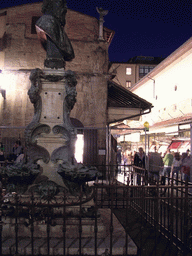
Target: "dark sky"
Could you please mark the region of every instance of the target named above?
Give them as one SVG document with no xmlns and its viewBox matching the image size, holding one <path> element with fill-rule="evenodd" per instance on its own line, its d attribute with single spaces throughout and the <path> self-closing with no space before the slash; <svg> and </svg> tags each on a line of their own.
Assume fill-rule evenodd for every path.
<svg viewBox="0 0 192 256">
<path fill-rule="evenodd" d="M 67 4 L 68 8 L 99 18 L 99 15 L 96 10 L 96 7 L 101 7 L 110 11 L 104 18 L 105 22 L 103 25 L 115 31 L 115 35 L 109 49 L 109 57 L 110 61 L 126 61 L 130 58 L 139 55 L 159 57 L 158 56 L 166 57 L 180 46 L 192 36 L 192 0 L 111 0 L 67 0 Z M 38 2 L 42 2 L 37 0 L 0 0 L 0 8 L 3 8 L 20 4 Z"/>
</svg>

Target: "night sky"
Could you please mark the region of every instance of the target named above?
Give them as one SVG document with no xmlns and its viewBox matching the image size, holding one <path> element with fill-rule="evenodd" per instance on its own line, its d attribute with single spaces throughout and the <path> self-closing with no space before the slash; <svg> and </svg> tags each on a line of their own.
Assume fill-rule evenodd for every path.
<svg viewBox="0 0 192 256">
<path fill-rule="evenodd" d="M 110 61 L 126 61 L 130 58 L 139 55 L 161 57 L 166 57 L 174 51 L 192 36 L 192 0 L 134 0 L 130 1 L 126 0 L 67 0 L 67 4 L 68 8 L 99 18 L 99 15 L 96 10 L 96 7 L 101 7 L 110 12 L 104 17 L 105 23 L 103 25 L 115 31 L 115 36 L 109 48 L 109 57 Z M 28 3 L 41 2 L 37 0 L 1 0 L 0 4 L 0 8 L 5 8 L 11 6 Z"/>
</svg>

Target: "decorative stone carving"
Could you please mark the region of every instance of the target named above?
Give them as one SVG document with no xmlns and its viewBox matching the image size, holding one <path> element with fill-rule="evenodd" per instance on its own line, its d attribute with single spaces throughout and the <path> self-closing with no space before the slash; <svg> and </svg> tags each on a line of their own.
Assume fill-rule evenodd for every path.
<svg viewBox="0 0 192 256">
<path fill-rule="evenodd" d="M 75 194 L 80 192 L 80 187 L 82 184 L 83 188 L 83 192 L 87 192 L 88 187 L 86 187 L 85 182 L 91 181 L 95 180 L 98 176 L 100 176 L 96 167 L 87 167 L 82 164 L 79 164 L 75 163 L 71 164 L 68 162 L 60 164 L 59 164 L 58 168 L 58 172 L 62 177 L 64 182 L 71 193 L 71 194 L 75 195 Z"/>
<path fill-rule="evenodd" d="M 8 192 L 12 192 L 17 190 L 18 193 L 24 193 L 27 189 L 29 185 L 33 183 L 35 179 L 39 174 L 41 171 L 41 169 L 39 165 L 37 164 L 31 164 L 30 162 L 26 163 L 21 163 L 16 163 L 13 165 L 9 165 L 5 167 L 1 167 L 0 170 L 1 181 L 6 181 L 7 188 L 6 186 L 7 193 Z"/>
<path fill-rule="evenodd" d="M 47 200 L 54 198 L 59 192 L 64 191 L 64 188 L 60 186 L 58 186 L 55 182 L 48 180 L 46 181 L 44 181 L 39 184 L 35 184 L 30 187 L 29 192 L 35 192 L 40 195 L 40 198 Z"/>
</svg>

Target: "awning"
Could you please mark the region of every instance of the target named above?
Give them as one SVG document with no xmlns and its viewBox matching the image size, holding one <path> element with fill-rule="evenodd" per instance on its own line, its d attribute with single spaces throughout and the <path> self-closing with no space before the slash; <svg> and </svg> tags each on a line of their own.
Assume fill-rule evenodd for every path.
<svg viewBox="0 0 192 256">
<path fill-rule="evenodd" d="M 117 84 L 116 83 L 112 81 L 108 81 L 108 100 L 107 104 L 108 108 L 108 123 L 113 123 L 125 120 L 127 119 L 132 120 L 139 120 L 140 116 L 144 114 L 150 113 L 152 106 L 153 108 L 152 104 L 133 93 L 122 86 Z"/>
<path fill-rule="evenodd" d="M 179 148 L 180 153 L 181 152 L 186 152 L 189 148 L 190 150 L 190 141 L 184 141 L 180 147 Z"/>
<path fill-rule="evenodd" d="M 178 149 L 178 148 L 181 144 L 183 142 L 180 141 L 176 141 L 178 142 L 172 142 L 172 143 L 169 147 L 169 149 Z"/>
</svg>

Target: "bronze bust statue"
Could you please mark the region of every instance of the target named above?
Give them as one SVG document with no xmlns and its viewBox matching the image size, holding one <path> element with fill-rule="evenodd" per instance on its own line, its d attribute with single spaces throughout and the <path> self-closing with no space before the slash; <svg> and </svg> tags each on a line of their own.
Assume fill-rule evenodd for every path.
<svg viewBox="0 0 192 256">
<path fill-rule="evenodd" d="M 40 17 L 36 23 L 36 28 L 38 36 L 40 39 L 43 46 L 46 51 L 47 55 L 44 65 L 49 68 L 56 68 L 56 69 L 65 67 L 65 61 L 70 61 L 75 57 L 72 45 L 67 35 L 64 30 L 65 22 L 65 18 L 67 11 L 66 0 L 43 0 L 42 12 L 44 15 Z"/>
</svg>

